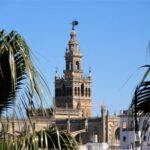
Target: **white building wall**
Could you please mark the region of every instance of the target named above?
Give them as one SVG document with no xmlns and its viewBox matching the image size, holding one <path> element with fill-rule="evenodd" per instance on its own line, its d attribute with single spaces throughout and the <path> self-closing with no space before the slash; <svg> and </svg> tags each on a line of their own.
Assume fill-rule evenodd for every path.
<svg viewBox="0 0 150 150">
<path fill-rule="evenodd" d="M 136 138 L 134 129 L 133 129 L 129 131 L 128 127 L 127 129 L 127 123 L 128 125 L 129 121 L 127 117 L 128 116 L 123 115 L 121 116 L 120 117 L 120 145 L 121 149 L 125 149 L 134 148 L 135 146 L 135 144 Z M 146 150 L 147 148 L 148 147 L 149 149 L 150 150 L 150 147 L 149 146 L 146 146 L 150 144 L 150 137 L 149 139 L 150 131 L 150 126 L 149 128 L 145 134 L 143 134 L 141 133 L 143 126 L 143 125 L 147 124 L 144 122 L 145 118 L 146 117 L 140 117 L 139 119 L 138 117 L 139 125 L 139 136 L 141 137 L 140 142 L 141 140 L 142 144 L 145 148 Z M 148 121 L 150 122 L 150 118 Z M 140 135 L 142 134 L 143 136 Z M 145 135 L 145 140 L 144 138 Z"/>
</svg>

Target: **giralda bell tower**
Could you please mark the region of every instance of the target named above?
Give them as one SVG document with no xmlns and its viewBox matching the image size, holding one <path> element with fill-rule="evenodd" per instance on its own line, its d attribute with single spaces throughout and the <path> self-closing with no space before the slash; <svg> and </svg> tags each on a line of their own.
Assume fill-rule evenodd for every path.
<svg viewBox="0 0 150 150">
<path fill-rule="evenodd" d="M 65 68 L 63 77 L 58 76 L 58 75 L 56 72 L 55 79 L 55 104 L 56 108 L 74 109 L 72 110 L 80 109 L 82 112 L 82 116 L 85 117 L 90 117 L 92 113 L 92 85 L 91 72 L 89 69 L 89 74 L 88 76 L 84 76 L 83 74 L 82 63 L 82 55 L 81 51 L 78 46 L 78 42 L 76 38 L 76 34 L 75 27 L 78 23 L 77 21 L 73 21 L 72 24 L 72 30 L 70 34 L 70 39 L 68 43 L 68 47 L 66 50 L 65 54 L 65 58 L 66 68 Z"/>
</svg>

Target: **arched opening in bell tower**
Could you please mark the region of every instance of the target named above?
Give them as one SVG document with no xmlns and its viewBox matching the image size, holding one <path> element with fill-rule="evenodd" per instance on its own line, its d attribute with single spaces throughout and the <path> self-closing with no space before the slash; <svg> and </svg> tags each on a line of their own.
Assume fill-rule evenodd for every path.
<svg viewBox="0 0 150 150">
<path fill-rule="evenodd" d="M 75 87 L 75 97 L 77 94 L 77 87 Z"/>
<path fill-rule="evenodd" d="M 91 94 L 91 89 L 89 87 L 88 91 L 88 95 L 90 98 Z"/>
<path fill-rule="evenodd" d="M 73 63 L 69 62 L 69 69 L 71 72 L 72 68 L 72 64 Z"/>
<path fill-rule="evenodd" d="M 81 96 L 84 96 L 84 84 L 81 84 Z"/>
<path fill-rule="evenodd" d="M 80 96 L 80 87 L 78 87 L 78 96 Z"/>
<path fill-rule="evenodd" d="M 87 89 L 86 87 L 85 94 L 87 98 Z"/>
<path fill-rule="evenodd" d="M 65 96 L 66 94 L 66 89 L 65 84 L 63 84 L 62 89 L 62 96 Z"/>
<path fill-rule="evenodd" d="M 67 70 L 71 71 L 72 69 L 72 65 L 71 61 L 67 61 L 66 64 L 66 70 Z"/>
<path fill-rule="evenodd" d="M 77 72 L 80 68 L 79 63 L 79 61 L 76 62 L 76 63 L 75 69 L 76 69 Z"/>
</svg>

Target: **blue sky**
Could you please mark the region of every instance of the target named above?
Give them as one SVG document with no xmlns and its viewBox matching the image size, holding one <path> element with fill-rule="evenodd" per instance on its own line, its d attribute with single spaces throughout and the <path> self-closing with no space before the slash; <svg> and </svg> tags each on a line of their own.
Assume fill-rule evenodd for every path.
<svg viewBox="0 0 150 150">
<path fill-rule="evenodd" d="M 49 84 L 53 96 L 54 94 L 54 77 L 56 65 L 58 68 L 58 72 L 62 75 L 63 70 L 65 67 L 64 54 L 70 37 L 71 27 L 71 21 L 75 19 L 79 20 L 79 24 L 76 28 L 78 42 L 83 54 L 83 63 L 84 73 L 87 74 L 89 66 L 92 68 L 93 88 L 93 115 L 96 115 L 100 113 L 100 106 L 103 100 L 105 100 L 107 107 L 112 115 L 115 110 L 117 113 L 122 109 L 127 109 L 131 101 L 134 90 L 141 78 L 144 71 L 143 69 L 136 71 L 137 68 L 145 64 L 150 63 L 150 55 L 148 51 L 148 43 L 150 39 L 150 2 L 145 0 L 119 0 L 60 0 L 1 0 L 0 5 L 0 29 L 4 29 L 8 32 L 15 30 L 19 32 L 26 40 L 34 55 L 37 59 L 36 63 L 37 67 L 41 69 Z M 127 80 L 133 74 L 129 81 L 124 85 Z"/>
</svg>

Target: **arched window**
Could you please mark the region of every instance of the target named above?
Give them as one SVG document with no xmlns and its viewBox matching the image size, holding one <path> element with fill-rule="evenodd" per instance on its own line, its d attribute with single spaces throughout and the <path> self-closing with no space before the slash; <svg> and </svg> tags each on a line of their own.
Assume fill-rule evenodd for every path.
<svg viewBox="0 0 150 150">
<path fill-rule="evenodd" d="M 80 96 L 80 87 L 78 87 L 78 96 Z"/>
<path fill-rule="evenodd" d="M 85 94 L 87 97 L 87 89 L 86 87 Z"/>
<path fill-rule="evenodd" d="M 71 72 L 72 68 L 72 64 L 73 63 L 69 62 L 69 69 Z"/>
<path fill-rule="evenodd" d="M 61 88 L 59 88 L 58 91 L 58 96 L 62 96 L 61 92 Z"/>
<path fill-rule="evenodd" d="M 126 136 L 123 136 L 123 142 L 127 141 L 126 140 Z"/>
<path fill-rule="evenodd" d="M 66 70 L 69 70 L 69 62 L 67 60 L 66 65 Z"/>
<path fill-rule="evenodd" d="M 67 61 L 66 64 L 66 70 L 70 70 L 71 72 L 72 68 L 72 64 L 71 61 Z"/>
<path fill-rule="evenodd" d="M 115 138 L 116 140 L 120 140 L 120 128 L 117 128 L 115 132 Z"/>
<path fill-rule="evenodd" d="M 91 90 L 92 89 L 88 88 L 88 95 L 90 98 L 91 94 Z"/>
<path fill-rule="evenodd" d="M 72 87 L 70 87 L 69 90 L 69 95 L 72 96 Z"/>
<path fill-rule="evenodd" d="M 81 84 L 81 96 L 84 96 L 84 84 Z"/>
<path fill-rule="evenodd" d="M 66 94 L 65 89 L 66 91 L 65 86 L 65 84 L 63 84 L 62 89 L 62 96 L 65 96 Z"/>
<path fill-rule="evenodd" d="M 75 87 L 75 97 L 77 94 L 77 87 Z"/>
<path fill-rule="evenodd" d="M 75 68 L 77 72 L 80 68 L 79 67 L 79 61 L 76 62 L 76 67 Z"/>
<path fill-rule="evenodd" d="M 82 111 L 82 116 L 85 116 L 85 112 L 83 108 Z"/>
</svg>

